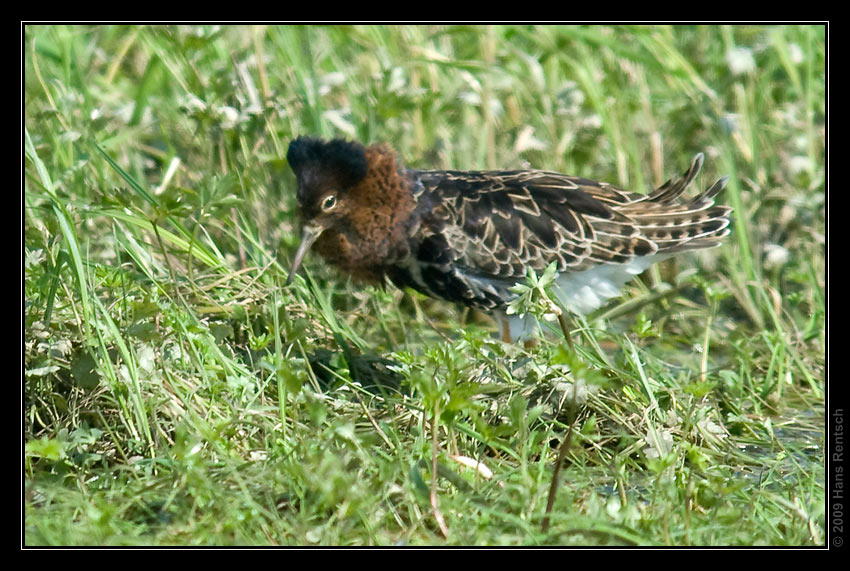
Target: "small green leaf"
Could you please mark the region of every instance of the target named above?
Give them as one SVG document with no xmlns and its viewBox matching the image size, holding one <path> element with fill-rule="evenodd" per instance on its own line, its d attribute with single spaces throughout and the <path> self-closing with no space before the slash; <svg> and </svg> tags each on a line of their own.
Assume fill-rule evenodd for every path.
<svg viewBox="0 0 850 571">
<path fill-rule="evenodd" d="M 57 461 L 66 457 L 65 448 L 65 443 L 60 440 L 44 437 L 37 440 L 33 440 L 25 444 L 25 454 L 30 457 L 38 457 L 53 461 Z"/>
</svg>

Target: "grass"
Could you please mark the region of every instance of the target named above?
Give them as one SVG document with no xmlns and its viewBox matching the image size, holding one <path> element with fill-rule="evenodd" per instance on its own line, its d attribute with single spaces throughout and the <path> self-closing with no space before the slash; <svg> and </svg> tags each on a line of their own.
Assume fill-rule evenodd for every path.
<svg viewBox="0 0 850 571">
<path fill-rule="evenodd" d="M 820 26 L 440 26 L 26 26 L 24 33 L 24 105 L 23 540 L 26 545 L 480 545 L 766 545 L 824 545 L 825 237 L 825 29 Z M 707 153 L 701 188 L 725 173 L 731 176 L 722 198 L 735 208 L 734 231 L 721 248 L 664 264 L 628 286 L 622 298 L 574 325 L 575 349 L 564 343 L 557 325 L 533 348 L 500 343 L 488 318 L 416 294 L 351 284 L 310 255 L 292 286 L 283 287 L 298 235 L 293 176 L 284 159 L 289 139 L 301 134 L 390 141 L 410 166 L 437 168 L 545 168 L 606 180 L 643 193 L 684 169 L 697 151 Z M 573 426 L 547 532 L 542 526 L 559 443 Z"/>
</svg>

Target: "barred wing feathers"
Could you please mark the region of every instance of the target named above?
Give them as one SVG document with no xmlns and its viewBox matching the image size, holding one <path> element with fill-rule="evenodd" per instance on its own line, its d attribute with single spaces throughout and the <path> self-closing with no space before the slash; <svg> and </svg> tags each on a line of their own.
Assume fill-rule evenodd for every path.
<svg viewBox="0 0 850 571">
<path fill-rule="evenodd" d="M 702 167 L 703 155 L 698 153 L 687 172 L 646 195 L 621 190 L 609 184 L 547 171 L 412 171 L 421 186 L 421 199 L 427 210 L 422 223 L 418 261 L 426 266 L 415 271 L 414 281 L 440 297 L 452 298 L 439 290 L 454 287 L 462 301 L 486 309 L 499 309 L 513 297 L 508 288 L 525 278 L 527 267 L 539 272 L 555 261 L 560 275 L 556 289 L 563 302 L 574 311 L 586 314 L 618 294 L 620 286 L 660 259 L 677 252 L 715 246 L 728 232 L 730 208 L 713 204 L 715 196 L 725 187 L 725 177 L 692 199 L 683 201 L 682 195 Z M 435 287 L 426 283 L 425 274 L 448 281 Z"/>
</svg>

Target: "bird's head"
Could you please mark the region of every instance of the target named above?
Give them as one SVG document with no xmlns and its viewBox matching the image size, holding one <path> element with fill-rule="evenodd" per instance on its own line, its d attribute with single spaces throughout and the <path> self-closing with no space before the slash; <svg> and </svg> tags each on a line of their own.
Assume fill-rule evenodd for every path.
<svg viewBox="0 0 850 571">
<path fill-rule="evenodd" d="M 301 240 L 286 283 L 290 284 L 305 254 L 316 239 L 345 216 L 356 205 L 349 192 L 365 178 L 368 168 L 365 147 L 359 143 L 337 139 L 329 141 L 301 136 L 291 142 L 287 154 L 287 159 L 296 176 L 298 184 L 296 196 L 303 226 Z"/>
</svg>

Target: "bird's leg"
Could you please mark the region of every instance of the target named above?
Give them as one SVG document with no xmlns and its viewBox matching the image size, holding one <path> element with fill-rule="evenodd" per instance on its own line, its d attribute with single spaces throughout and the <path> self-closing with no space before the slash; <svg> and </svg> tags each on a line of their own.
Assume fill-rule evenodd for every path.
<svg viewBox="0 0 850 571">
<path fill-rule="evenodd" d="M 558 313 L 558 320 L 564 336 L 565 337 L 570 348 L 570 350 L 574 351 L 574 345 L 571 336 L 569 332 L 569 328 L 565 317 L 562 313 Z"/>
<path fill-rule="evenodd" d="M 500 319 L 501 325 L 501 337 L 503 342 L 510 344 L 512 341 L 509 323 L 508 319 L 505 315 Z"/>
</svg>

